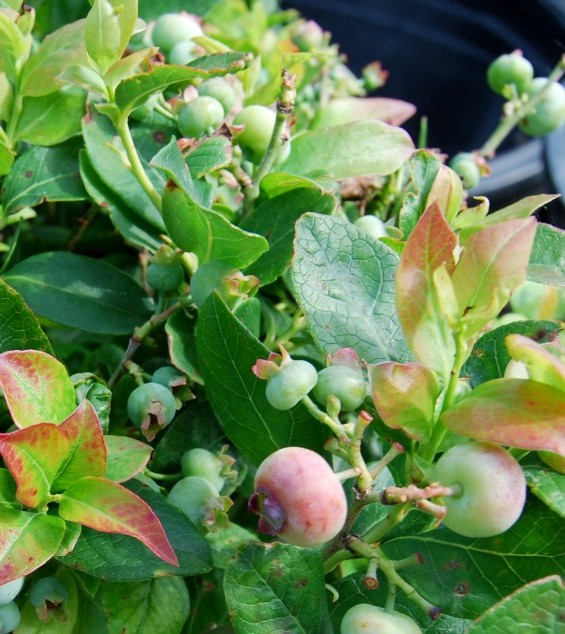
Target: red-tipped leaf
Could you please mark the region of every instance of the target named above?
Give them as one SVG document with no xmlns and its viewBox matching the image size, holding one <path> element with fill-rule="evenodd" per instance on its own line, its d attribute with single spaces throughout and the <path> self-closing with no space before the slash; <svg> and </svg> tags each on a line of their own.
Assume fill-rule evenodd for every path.
<svg viewBox="0 0 565 634">
<path fill-rule="evenodd" d="M 132 478 L 140 472 L 147 464 L 153 451 L 152 447 L 138 440 L 124 436 L 120 436 L 106 435 L 104 438 L 107 451 L 107 463 L 105 477 L 116 482 L 124 482 Z"/>
</svg>

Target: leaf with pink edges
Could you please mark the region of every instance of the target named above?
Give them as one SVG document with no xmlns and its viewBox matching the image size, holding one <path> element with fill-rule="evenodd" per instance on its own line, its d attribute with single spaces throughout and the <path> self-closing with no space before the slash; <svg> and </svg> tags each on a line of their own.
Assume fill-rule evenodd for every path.
<svg viewBox="0 0 565 634">
<path fill-rule="evenodd" d="M 46 514 L 4 509 L 0 515 L 0 585 L 31 573 L 53 557 L 58 550 L 65 535 L 65 522 L 59 517 Z"/>
<path fill-rule="evenodd" d="M 124 534 L 138 539 L 156 555 L 168 563 L 178 566 L 178 561 L 158 518 L 149 505 L 136 495 L 119 484 L 105 478 L 85 477 L 76 482 L 59 496 L 59 514 L 63 519 L 81 524 L 102 532 Z"/>
<path fill-rule="evenodd" d="M 416 362 L 403 363 L 391 362 L 383 362 L 369 367 L 369 372 L 373 402 L 379 415 L 387 426 L 394 429 L 402 429 L 409 437 L 421 442 L 430 440 L 435 404 L 440 391 L 440 387 L 435 373 L 425 366 Z"/>
<path fill-rule="evenodd" d="M 70 448 L 67 460 L 58 474 L 52 486 L 53 492 L 63 491 L 80 478 L 87 476 L 104 476 L 106 469 L 106 450 L 103 432 L 96 412 L 90 401 L 84 399 L 73 413 L 58 427 L 70 443 Z"/>
<path fill-rule="evenodd" d="M 121 436 L 106 435 L 104 438 L 107 451 L 107 462 L 105 476 L 106 478 L 115 482 L 124 482 L 131 479 L 141 471 L 147 464 L 154 448 L 142 442 L 132 438 Z"/>
<path fill-rule="evenodd" d="M 442 414 L 440 420 L 451 430 L 475 440 L 486 441 L 529 450 L 546 450 L 565 455 L 565 394 L 553 386 L 527 379 L 516 379 L 502 378 L 483 383 L 477 387 L 466 397 Z"/>
<path fill-rule="evenodd" d="M 512 220 L 487 227 L 472 235 L 464 247 L 461 257 L 452 275 L 452 281 L 460 311 L 468 334 L 477 333 L 497 315 L 507 303 L 512 292 L 525 281 L 529 258 L 536 231 L 536 218 Z"/>
<path fill-rule="evenodd" d="M 565 365 L 559 357 L 552 353 L 553 343 L 542 344 L 522 335 L 514 333 L 507 336 L 505 340 L 506 346 L 512 359 L 523 362 L 526 366 L 528 370 L 528 375 L 530 379 L 551 385 L 565 392 Z M 563 353 L 563 348 L 555 348 L 556 354 Z"/>
<path fill-rule="evenodd" d="M 20 428 L 44 422 L 58 424 L 65 420 L 76 408 L 76 403 L 74 387 L 63 364 L 47 353 L 35 350 L 12 350 L 0 354 L 0 384 L 15 425 Z"/>
<path fill-rule="evenodd" d="M 52 485 L 62 467 L 68 459 L 71 450 L 71 446 L 69 441 L 57 425 L 50 423 L 41 423 L 27 428 L 4 434 L 0 434 L 0 454 L 16 482 L 17 486 L 16 497 L 25 507 L 36 508 L 43 506 L 48 500 Z"/>
<path fill-rule="evenodd" d="M 396 306 L 401 326 L 410 346 L 418 360 L 437 372 L 440 377 L 447 379 L 452 366 L 455 349 L 452 333 L 445 319 L 434 281 L 434 273 L 442 267 L 450 275 L 455 266 L 454 251 L 457 245 L 457 237 L 448 224 L 437 203 L 433 203 L 421 217 L 407 240 L 396 274 Z"/>
</svg>

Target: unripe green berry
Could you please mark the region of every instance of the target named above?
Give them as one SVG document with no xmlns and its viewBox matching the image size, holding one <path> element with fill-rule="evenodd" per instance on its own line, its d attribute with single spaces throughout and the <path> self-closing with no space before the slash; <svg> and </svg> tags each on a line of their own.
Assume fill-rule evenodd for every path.
<svg viewBox="0 0 565 634">
<path fill-rule="evenodd" d="M 1 606 L 0 607 L 0 634 L 9 634 L 15 630 L 20 625 L 21 617 L 19 609 L 15 602 L 12 601 Z"/>
<path fill-rule="evenodd" d="M 158 431 L 162 429 L 170 423 L 176 414 L 176 400 L 172 393 L 167 387 L 155 382 L 148 382 L 134 389 L 129 396 L 127 403 L 127 409 L 129 417 L 136 426 L 140 427 L 145 436 L 148 440 L 152 440 Z"/>
<path fill-rule="evenodd" d="M 19 594 L 24 584 L 25 577 L 21 577 L 10 582 L 0 585 L 0 605 L 4 605 L 9 603 L 13 601 L 15 597 Z"/>
<path fill-rule="evenodd" d="M 533 66 L 518 50 L 512 53 L 501 55 L 490 64 L 487 70 L 487 81 L 491 89 L 495 92 L 502 95 L 507 98 L 512 97 L 511 87 L 514 86 L 517 94 L 523 94 L 528 88 L 533 78 Z"/>
<path fill-rule="evenodd" d="M 276 114 L 274 110 L 261 105 L 249 105 L 244 108 L 234 117 L 233 124 L 237 126 L 244 126 L 243 130 L 235 132 L 234 137 L 234 142 L 238 144 L 246 153 L 252 162 L 259 163 L 263 157 L 268 147 L 274 129 L 276 118 Z M 288 141 L 280 148 L 277 162 L 282 162 L 287 158 L 290 151 L 290 144 Z"/>
<path fill-rule="evenodd" d="M 219 491 L 224 487 L 225 479 L 220 474 L 223 468 L 223 463 L 218 457 L 211 452 L 203 448 L 193 448 L 184 453 L 181 459 L 181 470 L 184 477 L 193 476 L 197 476 L 203 478 L 209 482 Z"/>
<path fill-rule="evenodd" d="M 222 106 L 219 101 L 211 97 L 205 96 L 195 98 L 182 107 L 178 115 L 178 126 L 180 131 L 183 136 L 188 137 L 199 138 L 204 135 L 213 133 L 220 125 L 224 118 L 224 111 Z"/>
<path fill-rule="evenodd" d="M 195 18 L 186 13 L 164 13 L 157 19 L 152 32 L 152 36 L 153 44 L 158 47 L 167 54 L 179 41 L 191 42 L 194 37 L 203 35 L 202 28 Z"/>
<path fill-rule="evenodd" d="M 236 95 L 234 90 L 227 80 L 221 77 L 214 77 L 202 83 L 198 89 L 198 94 L 201 96 L 208 96 L 213 98 L 220 102 L 226 115 L 231 111 L 236 99 Z"/>
<path fill-rule="evenodd" d="M 311 363 L 303 360 L 291 360 L 283 365 L 277 373 L 268 380 L 266 390 L 266 397 L 270 404 L 275 408 L 281 410 L 287 410 L 293 407 L 300 402 L 302 398 L 308 394 L 316 384 L 318 377 L 316 369 Z"/>
<path fill-rule="evenodd" d="M 202 477 L 194 476 L 189 476 L 183 478 L 175 484 L 167 496 L 167 500 L 183 512 L 192 522 L 196 526 L 201 526 L 206 520 L 210 520 L 213 514 L 214 502 L 221 496 L 215 486 L 210 482 Z"/>
<path fill-rule="evenodd" d="M 167 63 L 175 65 L 185 65 L 197 57 L 194 55 L 195 47 L 193 42 L 182 41 L 176 43 L 167 54 Z"/>
<path fill-rule="evenodd" d="M 527 115 L 519 124 L 520 129 L 527 134 L 534 136 L 542 136 L 551 132 L 562 126 L 565 122 L 565 88 L 559 83 L 553 82 L 538 104 L 535 107 L 534 111 Z M 528 91 L 529 96 L 535 96 L 544 88 L 547 82 L 547 78 L 543 77 L 538 77 L 533 80 Z"/>
<path fill-rule="evenodd" d="M 379 218 L 371 214 L 360 217 L 353 223 L 367 234 L 375 239 L 379 239 L 387 235 L 385 223 Z"/>
<path fill-rule="evenodd" d="M 182 267 L 178 261 L 174 261 L 167 264 L 162 264 L 153 262 L 148 265 L 146 273 L 146 279 L 148 284 L 154 289 L 166 292 L 176 290 L 184 279 L 184 273 Z"/>
<path fill-rule="evenodd" d="M 478 185 L 481 177 L 480 169 L 472 154 L 465 152 L 455 155 L 451 160 L 449 166 L 458 174 L 462 181 L 465 188 L 470 189 Z"/>
<path fill-rule="evenodd" d="M 382 608 L 369 604 L 358 604 L 347 611 L 342 620 L 340 631 L 341 634 L 422 634 L 422 631 L 413 619 L 405 615 L 395 611 L 387 612 Z"/>
<path fill-rule="evenodd" d="M 359 407 L 363 402 L 367 394 L 367 389 L 362 371 L 358 368 L 338 364 L 329 366 L 318 372 L 318 380 L 316 385 L 313 390 L 314 396 L 319 403 L 325 406 L 328 398 L 332 394 L 340 400 L 342 411 L 351 411 Z"/>
</svg>

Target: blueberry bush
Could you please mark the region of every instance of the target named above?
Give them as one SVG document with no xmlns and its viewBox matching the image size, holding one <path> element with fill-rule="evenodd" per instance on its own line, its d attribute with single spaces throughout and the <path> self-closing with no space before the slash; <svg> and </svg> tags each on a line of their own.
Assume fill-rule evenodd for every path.
<svg viewBox="0 0 565 634">
<path fill-rule="evenodd" d="M 358 78 L 348 67 L 331 35 L 295 11 L 266 0 L 93 0 L 89 2 L 0 0 L 0 633 L 261 634 L 383 631 L 455 634 L 556 633 L 565 624 L 565 356 L 564 231 L 538 220 L 539 212 L 557 196 L 537 193 L 497 210 L 468 191 L 489 175 L 489 162 L 512 130 L 539 137 L 565 124 L 564 58 L 543 78 L 520 51 L 510 51 L 485 68 L 485 79 L 501 100 L 500 123 L 480 148 L 463 148 L 452 158 L 426 145 L 426 124 L 416 142 L 401 126 L 417 113 L 417 105 L 377 95 L 387 73 L 375 62 Z"/>
</svg>

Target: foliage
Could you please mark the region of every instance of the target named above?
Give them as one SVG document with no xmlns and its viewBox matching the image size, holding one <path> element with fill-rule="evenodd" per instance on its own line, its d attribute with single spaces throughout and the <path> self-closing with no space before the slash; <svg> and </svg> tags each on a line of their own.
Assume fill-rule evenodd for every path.
<svg viewBox="0 0 565 634">
<path fill-rule="evenodd" d="M 220 631 L 253 634 L 340 631 L 343 616 L 369 614 L 433 633 L 550 631 L 565 619 L 563 530 L 565 473 L 564 232 L 536 220 L 535 213 L 555 196 L 541 193 L 494 211 L 486 199 L 472 200 L 466 189 L 489 174 L 488 162 L 512 127 L 543 134 L 565 123 L 561 86 L 565 58 L 541 81 L 518 51 L 494 61 L 485 77 L 504 102 L 500 124 L 480 149 L 464 148 L 448 163 L 440 151 L 419 148 L 401 126 L 417 108 L 400 100 L 366 95 L 386 76 L 373 65 L 360 80 L 349 71 L 331 38 L 319 26 L 266 0 L 32 2 L 0 0 L 0 561 L 1 613 L 17 634 L 127 631 L 148 634 Z M 519 475 L 505 491 L 504 466 L 489 465 L 490 492 L 470 464 L 460 482 L 438 481 L 438 462 L 458 449 L 500 455 Z M 497 533 L 455 532 L 456 502 L 468 493 L 483 513 L 502 512 L 501 491 L 514 498 L 513 517 Z M 315 529 L 333 512 L 331 529 L 306 539 L 312 508 L 319 514 Z M 298 456 L 292 469 L 278 459 Z"/>
</svg>

